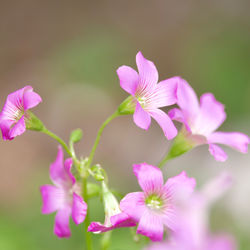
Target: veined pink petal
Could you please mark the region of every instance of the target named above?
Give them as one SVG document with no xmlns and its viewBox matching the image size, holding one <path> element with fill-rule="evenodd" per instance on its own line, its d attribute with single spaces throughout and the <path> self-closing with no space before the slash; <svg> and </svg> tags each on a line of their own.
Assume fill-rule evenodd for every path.
<svg viewBox="0 0 250 250">
<path fill-rule="evenodd" d="M 163 238 L 164 229 L 162 221 L 162 217 L 158 214 L 146 209 L 142 215 L 138 226 L 137 233 L 144 235 L 148 237 L 153 241 L 161 241 Z"/>
<path fill-rule="evenodd" d="M 150 61 L 145 58 L 144 57 L 141 52 L 138 52 L 136 56 L 136 63 L 138 68 L 139 74 L 139 84 L 137 90 L 137 92 L 142 93 L 140 94 L 145 93 L 154 89 L 158 81 L 158 72 L 153 62 Z"/>
<path fill-rule="evenodd" d="M 212 143 L 216 143 L 223 144 L 227 145 L 243 153 L 247 153 L 248 150 L 249 138 L 248 136 L 242 133 L 238 132 L 215 132 L 208 136 L 208 142 Z"/>
<path fill-rule="evenodd" d="M 177 91 L 178 77 L 172 77 L 174 78 L 167 79 L 162 81 L 157 84 L 155 90 L 151 94 L 149 97 L 149 104 L 147 104 L 151 107 L 158 108 L 167 106 L 175 104 L 177 100 Z"/>
<path fill-rule="evenodd" d="M 157 167 L 150 165 L 149 165 L 146 163 L 141 163 L 143 164 L 133 165 L 133 170 L 143 191 L 147 193 L 151 193 L 158 192 L 162 189 L 163 185 L 163 176 L 161 170 Z"/>
<path fill-rule="evenodd" d="M 25 86 L 25 87 L 14 92 L 8 95 L 7 100 L 8 101 L 10 102 L 15 106 L 19 108 L 23 108 L 24 107 L 23 103 L 23 99 L 24 93 L 28 91 L 32 91 L 34 89 L 30 86 Z"/>
<path fill-rule="evenodd" d="M 64 161 L 63 155 L 63 151 L 61 146 L 58 147 L 58 152 L 56 160 L 51 164 L 50 169 L 50 175 L 51 179 L 55 185 L 69 187 L 67 186 L 72 186 L 73 182 L 72 177 L 75 178 L 71 175 L 70 177 L 68 174 L 69 170 L 65 170 L 68 168 L 69 168 L 69 163 L 71 162 L 66 162 L 66 169 L 64 166 L 63 159 Z M 71 163 L 72 165 L 72 162 Z"/>
<path fill-rule="evenodd" d="M 159 109 L 149 110 L 150 115 L 153 117 L 163 130 L 164 134 L 168 140 L 170 140 L 174 138 L 177 134 L 178 132 L 175 126 L 172 121 L 167 114 L 162 111 L 162 110 Z"/>
<path fill-rule="evenodd" d="M 150 128 L 151 119 L 149 114 L 144 110 L 143 109 L 140 104 L 141 103 L 137 102 L 135 111 L 133 117 L 135 124 L 139 127 L 143 129 L 148 130 L 149 126 Z"/>
<path fill-rule="evenodd" d="M 227 159 L 227 155 L 222 148 L 218 146 L 215 144 L 210 143 L 209 146 L 209 152 L 212 153 L 210 154 L 214 156 L 215 160 L 223 162 Z"/>
<path fill-rule="evenodd" d="M 139 76 L 137 72 L 133 69 L 130 67 L 126 66 L 122 66 L 118 68 L 117 72 L 120 82 L 120 86 L 127 92 L 132 95 L 134 95 L 136 91 L 138 83 L 139 83 Z"/>
<path fill-rule="evenodd" d="M 217 101 L 213 95 L 214 94 L 208 93 L 206 93 L 201 96 L 200 101 L 200 112 L 196 119 L 192 121 L 192 126 L 190 125 L 193 132 L 194 133 L 201 134 L 207 136 L 211 134 L 214 131 L 223 123 L 226 118 L 226 114 L 224 110 L 224 105 Z"/>
<path fill-rule="evenodd" d="M 170 197 L 170 201 L 166 201 L 170 204 L 167 204 L 163 215 L 162 216 L 162 221 L 163 223 L 167 228 L 172 230 L 173 232 L 178 230 L 179 226 L 178 221 L 178 215 L 176 206 L 173 204 L 171 204 L 171 202 L 173 203 Z"/>
<path fill-rule="evenodd" d="M 24 90 L 23 99 L 23 104 L 24 110 L 27 110 L 32 108 L 38 105 L 42 100 L 42 99 L 37 93 L 33 92 L 33 88 L 30 89 L 30 88 L 25 91 Z"/>
<path fill-rule="evenodd" d="M 199 104 L 198 99 L 193 89 L 192 88 L 184 79 L 180 78 L 179 77 L 179 81 L 177 91 L 177 103 L 180 108 L 184 111 L 188 118 L 189 117 L 191 119 L 197 115 L 199 111 Z"/>
<path fill-rule="evenodd" d="M 18 122 L 10 129 L 9 134 L 9 136 L 12 140 L 15 137 L 24 133 L 26 129 L 25 120 L 24 116 L 22 116 Z"/>
<path fill-rule="evenodd" d="M 79 224 L 83 222 L 85 219 L 87 212 L 87 205 L 84 201 L 82 197 L 79 196 L 75 193 L 73 193 L 73 199 L 72 214 L 72 218 L 75 223 L 75 224 Z"/>
<path fill-rule="evenodd" d="M 143 192 L 134 192 L 128 194 L 122 199 L 120 203 L 120 207 L 122 211 L 123 212 L 127 214 L 136 222 L 138 222 L 140 219 L 146 207 L 144 199 L 145 199 L 144 194 Z"/>
<path fill-rule="evenodd" d="M 10 137 L 9 132 L 11 127 L 14 123 L 14 121 L 8 120 L 3 120 L 1 121 L 0 122 L 0 126 L 2 133 L 3 140 L 11 140 L 14 139 Z"/>
<path fill-rule="evenodd" d="M 164 186 L 164 188 L 168 194 L 176 200 L 179 200 L 185 198 L 191 194 L 193 192 L 196 185 L 196 180 L 193 178 L 188 177 L 185 171 L 182 171 L 180 174 L 167 180 Z"/>
<path fill-rule="evenodd" d="M 70 229 L 69 226 L 69 220 L 71 213 L 71 207 L 69 206 L 65 206 L 57 212 L 55 219 L 54 232 L 57 236 L 61 238 L 62 237 L 70 237 L 71 235 Z"/>
<path fill-rule="evenodd" d="M 65 194 L 63 189 L 52 185 L 44 185 L 40 187 L 40 191 L 42 196 L 43 203 L 42 212 L 44 214 L 48 214 L 60 209 L 64 206 L 65 200 Z"/>
</svg>

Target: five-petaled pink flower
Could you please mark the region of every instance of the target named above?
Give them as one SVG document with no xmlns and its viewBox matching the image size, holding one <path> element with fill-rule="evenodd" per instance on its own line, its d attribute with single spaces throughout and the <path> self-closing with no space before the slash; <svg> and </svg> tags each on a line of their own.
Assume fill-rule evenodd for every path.
<svg viewBox="0 0 250 250">
<path fill-rule="evenodd" d="M 42 100 L 40 96 L 37 93 L 33 92 L 33 88 L 30 86 L 25 86 L 25 87 L 14 92 L 8 95 L 8 96 L 2 111 L 0 114 L 0 126 L 2 134 L 4 140 L 11 140 L 17 136 L 23 134 L 26 129 L 25 120 L 27 115 L 27 111 L 32 108 L 38 105 Z"/>
<path fill-rule="evenodd" d="M 139 223 L 137 230 L 137 233 L 142 234 L 148 237 L 153 241 L 161 241 L 164 233 L 164 226 L 172 230 L 177 229 L 176 211 L 178 211 L 178 204 L 183 198 L 187 199 L 192 192 L 195 186 L 195 179 L 187 177 L 185 172 L 183 172 L 177 176 L 168 179 L 164 186 L 162 173 L 160 169 L 154 166 L 143 163 L 138 165 L 134 165 L 133 168 L 134 172 L 143 191 L 144 192 L 135 192 L 127 194 L 120 202 L 120 207 L 122 211 L 130 216 L 135 221 Z"/>
<path fill-rule="evenodd" d="M 104 181 L 103 183 L 102 196 L 104 204 L 105 214 L 105 220 L 104 224 L 103 224 L 99 222 L 92 222 L 88 228 L 88 231 L 96 233 L 101 233 L 106 232 L 112 230 L 116 228 L 125 227 L 131 227 L 136 226 L 136 223 L 126 214 L 121 212 L 120 207 L 119 209 L 119 204 L 114 196 L 105 183 Z"/>
<path fill-rule="evenodd" d="M 177 91 L 177 103 L 180 108 L 181 109 L 175 108 L 169 111 L 169 116 L 173 119 L 183 123 L 185 126 L 186 134 L 189 139 L 197 145 L 204 144 L 208 144 L 210 153 L 212 154 L 217 161 L 224 161 L 227 159 L 227 155 L 216 143 L 227 145 L 243 153 L 247 153 L 249 141 L 249 137 L 243 133 L 237 132 L 215 132 L 216 129 L 223 123 L 226 118 L 226 114 L 224 110 L 224 105 L 217 101 L 212 93 L 206 93 L 201 96 L 200 100 L 200 104 L 194 91 L 186 81 L 183 79 L 179 81 Z"/>
<path fill-rule="evenodd" d="M 176 102 L 176 96 L 177 82 L 179 81 L 179 77 L 175 77 L 168 79 L 162 81 L 157 84 L 158 80 L 158 72 L 154 64 L 150 61 L 144 58 L 140 51 L 136 56 L 136 62 L 138 69 L 139 75 L 135 70 L 130 67 L 126 66 L 122 66 L 118 68 L 117 73 L 120 81 L 120 85 L 123 89 L 134 97 L 135 107 L 133 118 L 136 125 L 141 128 L 147 130 L 150 126 L 152 116 L 161 127 L 167 139 L 173 139 L 177 134 L 177 130 L 169 116 L 161 110 L 159 108 L 175 104 Z"/>
<path fill-rule="evenodd" d="M 193 192 L 189 199 L 184 201 L 179 208 L 177 220 L 178 220 L 178 227 L 175 232 L 170 233 L 167 240 L 161 243 L 153 244 L 146 249 L 148 250 L 212 250 L 235 250 L 236 246 L 233 237 L 224 233 L 212 234 L 209 229 L 209 211 L 212 204 L 224 194 L 228 189 L 231 186 L 232 180 L 230 175 L 226 173 L 221 174 L 207 183 L 200 192 Z"/>
<path fill-rule="evenodd" d="M 57 211 L 55 219 L 54 232 L 58 237 L 68 237 L 71 235 L 69 225 L 69 219 L 71 214 L 73 220 L 76 224 L 80 224 L 84 221 L 87 211 L 87 205 L 79 194 L 80 192 L 80 187 L 76 185 L 76 181 L 74 177 L 71 173 L 72 159 L 70 158 L 65 160 L 65 162 L 63 165 L 63 152 L 61 147 L 59 147 L 57 157 L 54 163 L 51 164 L 50 169 L 50 177 L 54 185 L 47 185 L 41 186 L 40 190 L 42 195 L 43 202 L 42 213 L 47 214 Z"/>
</svg>

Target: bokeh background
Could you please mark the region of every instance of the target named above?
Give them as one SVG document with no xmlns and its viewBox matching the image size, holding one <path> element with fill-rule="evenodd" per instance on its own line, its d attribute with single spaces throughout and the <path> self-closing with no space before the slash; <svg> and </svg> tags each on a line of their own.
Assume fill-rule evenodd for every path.
<svg viewBox="0 0 250 250">
<path fill-rule="evenodd" d="M 220 0 L 203 1 L 185 0 L 181 1 L 159 0 L 149 1 L 145 0 L 129 1 L 114 0 L 98 1 L 17 0 L 12 1 L 0 1 L 0 102 L 1 108 L 8 93 L 29 84 L 42 96 L 43 102 L 34 111 L 48 127 L 67 141 L 71 130 L 80 127 L 84 133 L 84 139 L 77 147 L 77 152 L 83 156 L 88 156 L 98 128 L 104 119 L 113 112 L 127 95 L 119 86 L 116 70 L 121 65 L 129 65 L 135 67 L 135 55 L 140 49 L 145 57 L 155 62 L 161 79 L 179 75 L 188 80 L 199 95 L 205 92 L 213 92 L 218 100 L 225 104 L 228 117 L 221 129 L 228 131 L 239 131 L 250 134 L 250 18 L 249 14 L 250 2 L 246 0 Z M 10 142 L 0 141 L 0 249 L 5 250 L 33 249 L 37 250 L 48 249 L 83 249 L 83 236 L 82 225 L 76 226 L 71 223 L 72 235 L 71 239 L 58 239 L 52 234 L 54 215 L 42 215 L 39 186 L 50 182 L 48 174 L 49 165 L 55 158 L 57 151 L 57 145 L 52 139 L 35 132 L 28 132 Z M 191 176 L 197 177 L 198 187 L 222 171 L 227 170 L 232 172 L 234 179 L 234 185 L 220 201 L 213 207 L 211 217 L 211 226 L 213 233 L 222 231 L 234 234 L 241 250 L 249 250 L 250 218 L 249 199 L 250 187 L 250 154 L 244 155 L 227 148 L 229 157 L 226 163 L 217 163 L 209 154 L 206 146 L 201 146 L 171 162 L 163 169 L 166 177 L 176 175 L 183 169 Z M 153 121 L 149 131 L 143 131 L 135 126 L 130 115 L 115 119 L 105 130 L 95 158 L 108 171 L 111 186 L 123 193 L 139 190 L 137 182 L 132 172 L 132 164 L 144 161 L 155 165 L 170 146 L 157 124 Z M 133 243 L 129 229 L 119 229 L 114 232 L 111 249 L 115 250 L 140 249 L 142 245 Z M 100 200 L 94 199 L 90 207 L 92 220 L 103 220 L 103 209 Z M 100 236 L 94 236 L 96 250 Z"/>
</svg>

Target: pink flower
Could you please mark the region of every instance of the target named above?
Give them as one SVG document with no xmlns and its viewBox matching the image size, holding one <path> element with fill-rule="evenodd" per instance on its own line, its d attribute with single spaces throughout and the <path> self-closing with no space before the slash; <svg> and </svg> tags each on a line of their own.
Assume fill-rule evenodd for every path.
<svg viewBox="0 0 250 250">
<path fill-rule="evenodd" d="M 177 103 L 180 109 L 175 108 L 169 111 L 169 116 L 173 119 L 183 123 L 187 132 L 187 138 L 188 138 L 197 145 L 204 144 L 208 144 L 210 153 L 212 154 L 217 161 L 224 161 L 227 159 L 227 155 L 216 143 L 220 144 L 224 144 L 229 146 L 243 153 L 247 153 L 248 150 L 249 138 L 248 136 L 242 133 L 236 132 L 215 132 L 216 129 L 223 123 L 226 118 L 226 114 L 224 110 L 224 106 L 219 102 L 215 98 L 212 93 L 206 93 L 201 96 L 199 105 L 198 99 L 194 91 L 191 87 L 185 80 L 180 80 L 177 91 Z"/>
<path fill-rule="evenodd" d="M 54 185 L 47 185 L 41 186 L 40 190 L 42 195 L 43 202 L 42 213 L 47 214 L 57 211 L 55 219 L 54 232 L 58 237 L 68 237 L 71 235 L 69 225 L 69 218 L 71 214 L 73 220 L 77 225 L 83 222 L 85 218 L 87 210 L 87 205 L 79 194 L 79 188 L 76 183 L 74 176 L 70 172 L 72 164 L 72 158 L 66 159 L 63 165 L 63 152 L 61 147 L 59 145 L 58 153 L 57 157 L 54 163 L 51 164 L 50 169 L 50 177 Z"/>
<path fill-rule="evenodd" d="M 232 181 L 230 175 L 225 172 L 211 181 L 199 192 L 195 192 L 179 207 L 177 221 L 178 219 L 178 228 L 170 234 L 168 240 L 161 243 L 151 245 L 147 250 L 158 250 L 162 249 L 171 250 L 232 250 L 236 249 L 235 243 L 232 237 L 223 233 L 216 235 L 210 233 L 209 226 L 209 210 L 212 204 L 225 193 L 231 185 Z"/>
<path fill-rule="evenodd" d="M 176 223 L 176 213 L 179 201 L 185 198 L 186 199 L 192 192 L 195 186 L 195 179 L 187 177 L 185 172 L 183 172 L 177 176 L 168 179 L 164 186 L 162 173 L 159 168 L 143 163 L 138 165 L 134 165 L 133 168 L 134 172 L 143 191 L 144 192 L 136 192 L 127 194 L 120 202 L 120 207 L 122 211 L 130 216 L 134 221 L 139 222 L 137 233 L 142 234 L 148 237 L 153 241 L 162 241 L 164 230 L 164 226 L 172 230 L 176 229 L 178 225 Z"/>
<path fill-rule="evenodd" d="M 8 96 L 2 111 L 0 114 L 0 126 L 2 134 L 4 140 L 11 140 L 17 136 L 23 134 L 26 129 L 25 120 L 27 117 L 27 111 L 32 108 L 38 105 L 42 100 L 40 96 L 37 93 L 33 92 L 33 88 L 30 86 L 25 86 L 25 87 L 14 92 L 8 95 Z"/>
<path fill-rule="evenodd" d="M 112 193 L 108 188 L 105 182 L 103 182 L 102 185 L 103 189 L 102 194 L 104 204 L 105 212 L 105 220 L 104 224 L 97 222 L 92 222 L 88 228 L 88 231 L 96 233 L 101 233 L 106 232 L 112 230 L 116 228 L 125 227 L 131 227 L 136 226 L 136 223 L 126 214 L 121 212 L 119 205 L 116 199 Z"/>
<path fill-rule="evenodd" d="M 136 125 L 141 128 L 147 130 L 150 126 L 152 116 L 161 127 L 167 139 L 173 139 L 177 134 L 177 130 L 168 115 L 161 110 L 159 108 L 175 104 L 176 102 L 176 89 L 179 78 L 175 77 L 168 79 L 162 81 L 157 84 L 158 80 L 158 73 L 154 63 L 144 58 L 140 51 L 136 56 L 136 61 L 139 73 L 139 75 L 133 68 L 126 66 L 122 66 L 118 68 L 117 73 L 120 80 L 120 85 L 123 89 L 134 97 L 135 107 L 133 118 Z"/>
</svg>

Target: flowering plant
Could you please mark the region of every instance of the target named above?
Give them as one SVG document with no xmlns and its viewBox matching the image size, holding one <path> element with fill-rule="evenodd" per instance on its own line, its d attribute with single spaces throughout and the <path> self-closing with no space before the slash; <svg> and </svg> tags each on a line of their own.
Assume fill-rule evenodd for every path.
<svg viewBox="0 0 250 250">
<path fill-rule="evenodd" d="M 129 95 L 119 106 L 115 112 L 101 125 L 90 154 L 84 158 L 76 156 L 74 145 L 82 139 L 82 132 L 79 128 L 72 132 L 68 144 L 55 134 L 46 128 L 44 124 L 29 110 L 39 104 L 42 100 L 38 94 L 34 92 L 32 87 L 28 86 L 9 94 L 0 115 L 0 124 L 3 140 L 11 140 L 29 130 L 41 132 L 55 139 L 59 144 L 56 160 L 51 164 L 49 172 L 53 185 L 48 184 L 41 186 L 42 206 L 42 213 L 47 214 L 55 212 L 54 234 L 60 238 L 71 236 L 69 221 L 71 216 L 76 225 L 84 222 L 85 244 L 87 250 L 93 249 L 91 233 L 104 234 L 101 249 L 108 249 L 111 241 L 111 231 L 117 228 L 124 227 L 137 228 L 135 233 L 141 235 L 156 243 L 149 243 L 146 249 L 193 250 L 215 249 L 226 250 L 234 250 L 236 246 L 232 236 L 224 234 L 216 235 L 210 232 L 208 220 L 210 206 L 226 191 L 231 184 L 231 178 L 229 174 L 221 174 L 199 191 L 196 190 L 196 179 L 189 177 L 183 170 L 179 175 L 168 178 L 164 185 L 163 174 L 163 167 L 168 161 L 185 153 L 198 145 L 209 144 L 209 151 L 217 161 L 225 161 L 227 157 L 226 153 L 216 144 L 225 144 L 243 153 L 247 153 L 249 141 L 249 137 L 243 133 L 235 132 L 214 132 L 226 119 L 224 106 L 216 100 L 212 93 L 202 95 L 199 103 L 196 94 L 190 85 L 180 77 L 174 77 L 158 82 L 158 73 L 154 63 L 148 60 L 139 52 L 136 56 L 137 72 L 129 66 L 122 66 L 118 68 L 117 73 L 121 86 Z M 109 186 L 107 174 L 105 168 L 94 162 L 95 153 L 104 129 L 115 117 L 132 114 L 135 124 L 139 127 L 146 130 L 150 127 L 151 117 L 160 125 L 167 140 L 173 140 L 172 146 L 164 158 L 156 165 L 149 165 L 148 163 L 134 164 L 133 171 L 143 191 L 128 193 L 119 202 L 115 194 Z M 99 222 L 90 222 L 89 216 L 91 211 L 88 209 L 89 201 L 93 196 L 100 196 L 104 206 L 105 219 L 103 223 Z M 167 114 L 159 108 L 175 105 L 176 103 L 180 108 L 172 108 Z M 173 121 L 181 122 L 183 126 L 179 133 Z M 64 150 L 67 155 L 68 159 L 64 160 Z"/>
</svg>

